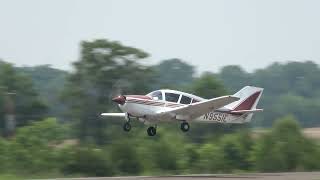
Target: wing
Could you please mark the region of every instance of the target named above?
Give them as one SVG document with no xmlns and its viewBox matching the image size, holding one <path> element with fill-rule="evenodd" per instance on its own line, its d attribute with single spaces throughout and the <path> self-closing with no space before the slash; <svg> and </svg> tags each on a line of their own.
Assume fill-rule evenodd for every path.
<svg viewBox="0 0 320 180">
<path fill-rule="evenodd" d="M 233 102 L 239 100 L 239 98 L 238 97 L 230 96 L 222 96 L 220 97 L 211 99 L 195 103 L 185 106 L 177 108 L 164 111 L 161 111 L 157 113 L 158 118 L 168 118 L 168 119 L 172 118 L 184 120 L 191 120 L 207 113 L 213 111 Z"/>
<path fill-rule="evenodd" d="M 124 113 L 102 113 L 101 116 L 115 117 L 126 117 L 126 114 Z"/>
</svg>

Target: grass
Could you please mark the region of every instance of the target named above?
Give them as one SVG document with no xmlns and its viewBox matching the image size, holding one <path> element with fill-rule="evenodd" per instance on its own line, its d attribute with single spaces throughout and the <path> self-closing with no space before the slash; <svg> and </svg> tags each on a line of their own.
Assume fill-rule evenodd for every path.
<svg viewBox="0 0 320 180">
<path fill-rule="evenodd" d="M 20 177 L 16 176 L 17 175 L 4 174 L 2 175 L 0 175 L 0 180 L 21 180 L 24 178 Z"/>
<path fill-rule="evenodd" d="M 307 137 L 317 140 L 320 140 L 320 128 L 316 127 L 314 128 L 306 128 L 302 129 L 303 134 Z M 253 128 L 252 131 L 253 137 L 258 137 L 262 134 L 266 133 L 271 130 L 267 128 Z"/>
</svg>

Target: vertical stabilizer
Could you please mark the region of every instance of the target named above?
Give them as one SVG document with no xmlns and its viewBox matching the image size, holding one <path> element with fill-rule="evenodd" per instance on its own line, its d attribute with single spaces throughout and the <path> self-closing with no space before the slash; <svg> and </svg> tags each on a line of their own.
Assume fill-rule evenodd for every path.
<svg viewBox="0 0 320 180">
<path fill-rule="evenodd" d="M 263 92 L 263 88 L 250 86 L 246 86 L 232 96 L 238 97 L 240 98 L 239 100 L 229 104 L 224 107 L 232 112 L 238 112 L 240 113 L 235 113 L 243 117 L 244 122 L 250 122 L 253 115 L 253 112 L 255 112 L 257 105 L 260 99 Z"/>
<path fill-rule="evenodd" d="M 233 96 L 241 98 L 239 100 L 225 106 L 225 108 L 226 108 L 233 111 L 248 110 L 250 110 L 255 109 L 259 101 L 263 91 L 263 88 L 250 86 L 245 86 L 245 87 L 233 95 Z"/>
</svg>

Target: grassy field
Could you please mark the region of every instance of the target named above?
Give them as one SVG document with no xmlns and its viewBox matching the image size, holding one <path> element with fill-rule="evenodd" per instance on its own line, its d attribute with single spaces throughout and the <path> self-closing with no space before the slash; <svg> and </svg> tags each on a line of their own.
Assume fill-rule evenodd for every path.
<svg viewBox="0 0 320 180">
<path fill-rule="evenodd" d="M 265 180 L 320 180 L 320 172 L 295 172 L 293 173 L 257 173 L 235 174 L 215 174 L 209 175 L 211 174 L 196 175 L 174 176 L 161 176 L 155 177 L 139 176 L 133 177 L 135 176 L 127 177 L 104 177 L 94 178 L 96 177 L 88 178 L 69 178 L 59 179 L 62 180 L 112 180 L 116 179 L 121 180 L 172 180 L 226 180 L 224 179 L 233 180 L 237 180 L 241 179 L 244 180 L 248 179 Z M 54 179 L 49 179 L 52 180 Z"/>
<path fill-rule="evenodd" d="M 320 140 L 320 128 L 318 127 L 316 128 L 305 128 L 303 131 L 304 134 L 308 137 Z"/>
<path fill-rule="evenodd" d="M 317 127 L 313 128 L 304 128 L 303 131 L 304 135 L 305 135 L 310 138 L 320 140 L 320 127 Z M 268 131 L 268 129 L 253 129 L 253 135 L 254 137 L 258 137 L 259 135 L 264 133 Z"/>
</svg>

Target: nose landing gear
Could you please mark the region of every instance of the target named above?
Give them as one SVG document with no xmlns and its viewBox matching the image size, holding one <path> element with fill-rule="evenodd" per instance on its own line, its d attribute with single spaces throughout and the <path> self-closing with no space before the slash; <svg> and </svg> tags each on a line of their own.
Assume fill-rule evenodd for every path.
<svg viewBox="0 0 320 180">
<path fill-rule="evenodd" d="M 180 127 L 183 132 L 185 132 L 189 131 L 190 127 L 189 123 L 185 122 L 183 122 L 182 124 L 181 122 L 181 127 Z"/>
<path fill-rule="evenodd" d="M 126 121 L 123 126 L 123 130 L 127 132 L 129 132 L 131 130 L 131 126 L 130 121 L 131 121 L 130 116 L 127 112 L 126 114 Z"/>
<path fill-rule="evenodd" d="M 127 132 L 129 132 L 131 129 L 131 124 L 128 122 L 126 122 L 123 126 L 123 130 Z"/>
</svg>

